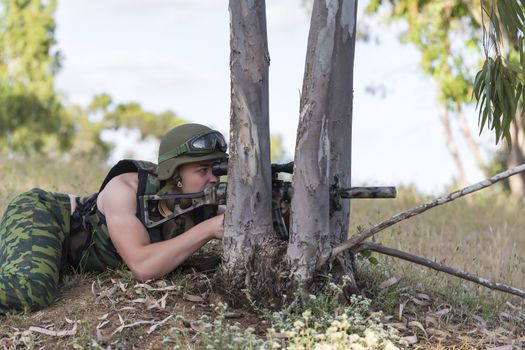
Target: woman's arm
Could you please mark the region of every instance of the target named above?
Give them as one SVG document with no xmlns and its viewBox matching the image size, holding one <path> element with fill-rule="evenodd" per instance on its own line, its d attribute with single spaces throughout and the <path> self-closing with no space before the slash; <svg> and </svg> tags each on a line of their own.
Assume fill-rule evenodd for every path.
<svg viewBox="0 0 525 350">
<path fill-rule="evenodd" d="M 110 181 L 101 195 L 99 207 L 105 215 L 110 237 L 115 247 L 126 264 L 132 272 L 135 278 L 141 281 L 160 277 L 172 271 L 212 238 L 223 238 L 223 215 L 216 216 L 194 226 L 182 234 L 168 240 L 155 243 L 151 243 L 146 229 L 135 215 L 136 209 L 136 186 L 138 182 L 136 174 L 123 174 Z"/>
</svg>

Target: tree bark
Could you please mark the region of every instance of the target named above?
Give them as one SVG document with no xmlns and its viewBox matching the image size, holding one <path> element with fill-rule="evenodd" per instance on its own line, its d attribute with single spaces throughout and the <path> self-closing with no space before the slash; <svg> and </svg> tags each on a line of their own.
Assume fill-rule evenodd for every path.
<svg viewBox="0 0 525 350">
<path fill-rule="evenodd" d="M 525 157 L 523 153 L 523 130 L 517 123 L 520 117 L 518 117 L 513 121 L 511 122 L 510 129 L 511 134 L 512 138 L 511 148 L 507 158 L 507 166 L 511 168 L 519 165 L 525 163 Z M 523 199 L 525 198 L 525 174 L 522 173 L 512 178 L 509 178 L 509 184 L 512 194 L 517 197 Z"/>
<path fill-rule="evenodd" d="M 349 204 L 342 204 L 340 208 L 330 202 L 330 189 L 335 185 L 350 187 L 351 115 L 352 111 L 353 65 L 357 0 L 315 0 L 312 12 L 300 108 L 300 118 L 297 135 L 293 180 L 294 196 L 291 206 L 291 232 L 288 250 L 288 259 L 296 278 L 300 282 L 305 282 L 312 277 L 319 260 L 327 258 L 331 251 L 331 247 L 347 237 Z"/>
<path fill-rule="evenodd" d="M 454 141 L 450 124 L 449 113 L 445 105 L 443 112 L 440 117 L 445 132 L 447 147 L 456 167 L 458 178 L 458 182 L 461 187 L 465 187 L 467 183 L 464 170 L 457 147 Z"/>
<path fill-rule="evenodd" d="M 272 235 L 270 150 L 269 141 L 269 106 L 268 83 L 269 54 L 267 45 L 265 0 L 229 0 L 230 20 L 230 36 L 231 104 L 230 127 L 230 151 L 228 185 L 228 205 L 225 218 L 224 255 L 226 269 L 239 264 L 244 265 L 265 238 Z"/>
</svg>

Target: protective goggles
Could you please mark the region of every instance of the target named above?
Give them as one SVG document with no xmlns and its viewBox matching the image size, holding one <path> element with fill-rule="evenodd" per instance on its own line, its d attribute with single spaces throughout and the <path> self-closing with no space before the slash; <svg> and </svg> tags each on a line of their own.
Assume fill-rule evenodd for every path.
<svg viewBox="0 0 525 350">
<path fill-rule="evenodd" d="M 183 155 L 194 156 L 196 157 L 206 155 L 212 153 L 218 149 L 224 153 L 227 149 L 227 144 L 222 134 L 215 131 L 214 131 L 203 134 L 194 136 L 181 145 L 164 154 L 159 157 L 159 163 L 178 156 Z"/>
</svg>

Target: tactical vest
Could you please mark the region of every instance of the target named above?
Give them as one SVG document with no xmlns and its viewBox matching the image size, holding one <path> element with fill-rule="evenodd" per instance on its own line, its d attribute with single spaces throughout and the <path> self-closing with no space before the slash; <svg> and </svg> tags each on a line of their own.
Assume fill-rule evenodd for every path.
<svg viewBox="0 0 525 350">
<path fill-rule="evenodd" d="M 151 162 L 132 160 L 122 160 L 111 169 L 103 182 L 98 192 L 92 195 L 77 198 L 77 208 L 73 214 L 68 256 L 69 264 L 81 271 L 102 271 L 108 268 L 115 269 L 124 263 L 111 241 L 104 215 L 98 209 L 96 205 L 97 196 L 114 177 L 125 173 L 136 172 L 139 179 L 137 191 L 137 208 L 136 215 L 148 232 L 150 242 L 154 243 L 172 238 L 184 232 L 185 228 L 185 218 L 181 216 L 161 225 L 151 228 L 146 228 L 143 211 L 141 214 L 139 204 L 140 196 L 170 192 L 166 184 L 157 178 L 157 165 Z M 217 211 L 217 206 L 209 206 L 204 208 L 200 208 L 193 211 L 193 220 L 195 224 L 216 215 Z"/>
</svg>

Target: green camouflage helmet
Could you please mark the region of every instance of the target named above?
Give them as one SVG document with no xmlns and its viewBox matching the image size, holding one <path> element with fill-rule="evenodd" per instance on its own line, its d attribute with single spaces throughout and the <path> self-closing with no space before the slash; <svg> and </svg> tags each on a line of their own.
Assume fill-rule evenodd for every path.
<svg viewBox="0 0 525 350">
<path fill-rule="evenodd" d="M 188 123 L 178 126 L 169 131 L 162 139 L 159 147 L 158 170 L 158 178 L 161 180 L 166 180 L 174 176 L 178 176 L 178 168 L 184 164 L 209 160 L 217 160 L 227 158 L 226 147 L 226 143 L 222 134 L 204 125 Z"/>
</svg>

